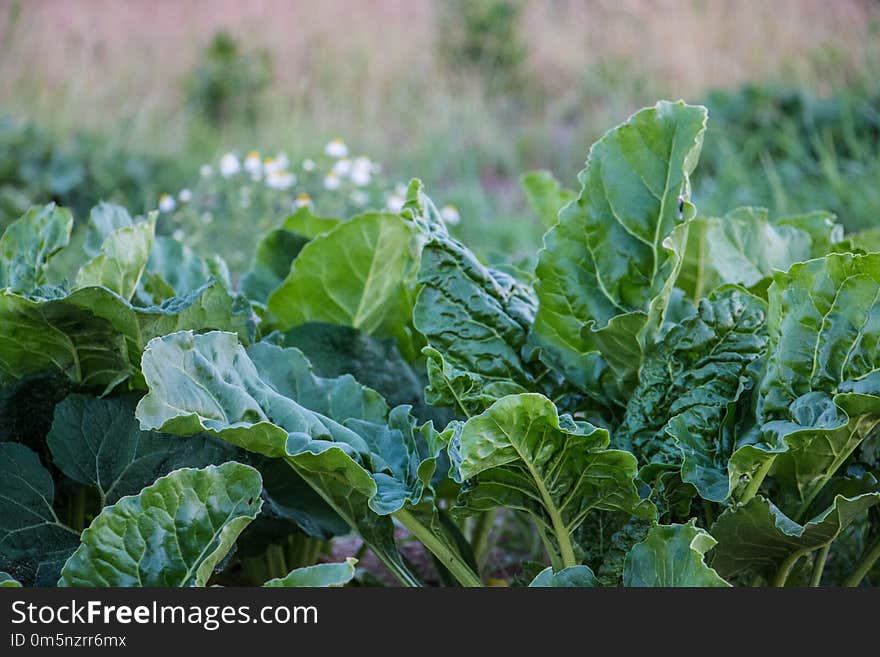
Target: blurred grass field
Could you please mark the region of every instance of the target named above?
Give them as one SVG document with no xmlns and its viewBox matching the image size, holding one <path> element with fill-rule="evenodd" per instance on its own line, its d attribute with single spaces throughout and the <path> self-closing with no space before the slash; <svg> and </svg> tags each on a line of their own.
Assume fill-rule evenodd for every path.
<svg viewBox="0 0 880 657">
<path fill-rule="evenodd" d="M 272 152 L 282 149 L 299 159 L 321 151 L 330 138 L 343 137 L 354 154 L 367 153 L 394 179 L 422 178 L 433 197 L 458 207 L 463 221 L 456 230 L 488 259 L 509 259 L 534 253 L 544 229 L 529 211 L 519 185 L 519 174 L 535 168 L 549 169 L 571 187 L 593 140 L 640 107 L 666 97 L 710 104 L 710 129 L 702 163 L 695 177 L 695 201 L 704 212 L 721 212 L 741 203 L 767 204 L 777 213 L 827 207 L 854 229 L 876 224 L 880 209 L 880 3 L 863 0 L 790 0 L 725 2 L 721 0 L 417 0 L 233 1 L 0 0 L 0 113 L 30 122 L 55 142 L 66 143 L 79 133 L 100 136 L 100 148 L 145 156 L 152 163 L 132 178 L 142 192 L 133 203 L 155 208 L 160 193 L 175 192 L 197 180 L 199 167 L 228 150 Z M 225 92 L 204 52 L 222 30 L 235 39 L 237 80 Z M 106 190 L 117 186 L 113 163 L 105 166 Z M 211 107 L 217 93 L 226 94 L 223 107 Z"/>
</svg>

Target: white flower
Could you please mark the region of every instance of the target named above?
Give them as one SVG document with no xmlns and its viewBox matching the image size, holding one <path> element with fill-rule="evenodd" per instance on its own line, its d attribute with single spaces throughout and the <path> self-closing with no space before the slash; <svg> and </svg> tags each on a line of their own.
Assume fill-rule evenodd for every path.
<svg viewBox="0 0 880 657">
<path fill-rule="evenodd" d="M 284 153 L 278 153 L 275 158 L 269 157 L 264 160 L 263 165 L 264 171 L 266 172 L 267 176 L 273 173 L 281 172 L 286 170 L 289 164 L 289 160 Z"/>
<path fill-rule="evenodd" d="M 317 167 L 314 161 L 310 159 L 305 159 L 302 163 L 302 167 L 304 171 L 308 171 L 308 172 L 312 171 Z"/>
<path fill-rule="evenodd" d="M 222 176 L 227 178 L 238 173 L 241 169 L 241 165 L 237 157 L 232 153 L 225 153 L 222 157 L 219 163 L 219 169 Z"/>
<path fill-rule="evenodd" d="M 331 172 L 325 176 L 324 181 L 324 188 L 328 190 L 337 190 L 340 186 L 340 179 L 335 173 Z"/>
<path fill-rule="evenodd" d="M 296 184 L 296 176 L 292 173 L 285 171 L 274 171 L 268 173 L 266 180 L 266 185 L 273 189 L 282 190 L 287 189 Z"/>
<path fill-rule="evenodd" d="M 312 201 L 310 196 L 306 193 L 299 193 L 296 198 L 294 202 L 294 208 L 299 208 L 311 205 Z"/>
<path fill-rule="evenodd" d="M 172 236 L 174 240 L 178 241 L 182 241 L 185 237 L 185 233 L 182 229 L 178 229 L 173 232 Z"/>
<path fill-rule="evenodd" d="M 444 222 L 450 225 L 456 225 L 460 223 L 461 218 L 457 208 L 453 205 L 449 204 L 444 206 L 440 209 L 440 214 Z"/>
<path fill-rule="evenodd" d="M 159 199 L 159 210 L 164 213 L 168 213 L 173 211 L 176 207 L 176 203 L 174 199 L 171 195 L 167 194 L 162 194 Z"/>
<path fill-rule="evenodd" d="M 180 191 L 178 195 L 178 199 L 183 203 L 187 203 L 191 201 L 193 197 L 192 190 L 185 188 Z"/>
<path fill-rule="evenodd" d="M 209 177 L 212 175 L 213 171 L 212 167 L 208 164 L 204 164 L 199 168 L 199 173 L 201 177 Z"/>
<path fill-rule="evenodd" d="M 371 179 L 372 164 L 368 157 L 359 157 L 355 159 L 350 172 L 350 178 L 355 185 L 360 186 L 368 185 Z"/>
<path fill-rule="evenodd" d="M 347 158 L 340 159 L 333 165 L 332 170 L 333 173 L 340 177 L 344 177 L 349 174 L 352 168 L 352 161 Z"/>
<path fill-rule="evenodd" d="M 245 158 L 244 163 L 244 169 L 252 176 L 258 173 L 262 173 L 262 162 L 259 153 L 256 151 L 250 151 Z"/>
<path fill-rule="evenodd" d="M 357 206 L 362 207 L 366 205 L 369 201 L 369 195 L 365 192 L 361 190 L 354 190 L 351 194 L 350 198 L 353 204 Z"/>
<path fill-rule="evenodd" d="M 344 141 L 338 138 L 335 138 L 328 143 L 325 147 L 325 152 L 328 156 L 336 158 L 345 158 L 348 154 L 348 149 Z"/>
<path fill-rule="evenodd" d="M 405 203 L 405 197 L 402 195 L 396 193 L 392 193 L 386 200 L 386 209 L 393 213 L 398 213 L 402 210 Z"/>
<path fill-rule="evenodd" d="M 203 224 L 207 225 L 213 222 L 214 218 L 212 212 L 206 211 L 200 216 L 200 220 Z"/>
</svg>

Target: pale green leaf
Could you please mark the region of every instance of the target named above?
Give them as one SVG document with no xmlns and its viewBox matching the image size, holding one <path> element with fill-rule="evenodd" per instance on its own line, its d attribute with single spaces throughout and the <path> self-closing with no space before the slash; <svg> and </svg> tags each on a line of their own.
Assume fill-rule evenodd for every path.
<svg viewBox="0 0 880 657">
<path fill-rule="evenodd" d="M 558 572 L 554 572 L 552 567 L 548 567 L 539 573 L 529 585 L 530 588 L 540 588 L 557 587 L 561 588 L 582 587 L 595 587 L 599 585 L 598 581 L 590 568 L 584 565 L 578 565 L 562 569 Z"/>
<path fill-rule="evenodd" d="M 0 239 L 0 286 L 18 293 L 29 293 L 37 287 L 46 283 L 46 274 L 50 258 L 68 244 L 73 224 L 73 218 L 68 210 L 56 207 L 54 203 L 43 206 L 35 206 L 30 209 L 20 218 L 9 225 Z"/>
<path fill-rule="evenodd" d="M 559 212 L 562 207 L 576 198 L 577 194 L 573 191 L 562 186 L 551 172 L 543 170 L 539 170 L 524 174 L 520 179 L 526 198 L 533 211 L 541 221 L 545 228 L 550 228 L 556 224 Z"/>
<path fill-rule="evenodd" d="M 706 565 L 704 555 L 716 545 L 716 540 L 704 530 L 696 526 L 692 519 L 688 524 L 656 525 L 650 529 L 645 540 L 633 546 L 626 558 L 623 574 L 623 585 L 631 587 L 725 587 L 730 586 L 714 569 Z"/>
<path fill-rule="evenodd" d="M 174 587 L 205 586 L 215 568 L 230 550 L 238 536 L 259 513 L 262 503 L 260 496 L 262 485 L 259 473 L 251 467 L 235 462 L 228 462 L 221 465 L 197 469 L 179 469 L 159 479 L 136 495 L 124 497 L 115 504 L 105 508 L 82 534 L 81 544 L 64 565 L 58 585 L 85 587 Z"/>
<path fill-rule="evenodd" d="M 388 322 L 405 322 L 407 317 L 389 319 L 389 313 L 396 310 L 403 280 L 412 263 L 413 232 L 410 226 L 397 215 L 385 214 L 366 214 L 340 224 L 327 233 L 321 234 L 304 246 L 292 264 L 288 275 L 277 289 L 268 297 L 267 307 L 277 321 L 277 327 L 283 330 L 311 321 L 320 321 L 347 326 L 373 333 Z"/>
<path fill-rule="evenodd" d="M 155 231 L 156 213 L 152 213 L 147 220 L 117 229 L 106 238 L 101 248 L 101 252 L 80 269 L 76 278 L 76 288 L 102 286 L 116 293 L 126 300 L 130 300 L 134 295 L 146 266 L 153 244 Z"/>
<path fill-rule="evenodd" d="M 264 587 L 276 588 L 297 587 L 342 587 L 354 578 L 357 559 L 349 558 L 343 563 L 324 563 L 295 569 L 283 578 L 273 579 L 265 583 Z"/>
</svg>

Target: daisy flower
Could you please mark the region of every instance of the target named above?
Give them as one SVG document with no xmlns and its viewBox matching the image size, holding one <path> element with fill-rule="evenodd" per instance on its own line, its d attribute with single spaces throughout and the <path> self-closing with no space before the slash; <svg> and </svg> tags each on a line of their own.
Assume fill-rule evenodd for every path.
<svg viewBox="0 0 880 657">
<path fill-rule="evenodd" d="M 306 193 L 299 193 L 294 201 L 294 207 L 297 208 L 305 207 L 311 205 L 311 197 Z"/>
<path fill-rule="evenodd" d="M 169 194 L 162 194 L 159 199 L 158 207 L 161 212 L 166 213 L 172 212 L 176 208 L 176 203 L 173 197 Z"/>
<path fill-rule="evenodd" d="M 330 172 L 324 179 L 324 188 L 328 190 L 337 190 L 340 186 L 340 180 L 337 174 Z"/>
<path fill-rule="evenodd" d="M 345 158 L 348 154 L 348 148 L 342 139 L 336 138 L 328 143 L 325 147 L 325 152 L 328 156 L 336 158 Z"/>
<path fill-rule="evenodd" d="M 296 176 L 292 173 L 285 171 L 273 171 L 268 173 L 266 180 L 266 185 L 272 189 L 283 190 L 287 189 L 296 184 Z"/>
<path fill-rule="evenodd" d="M 363 157 L 359 157 L 354 160 L 351 169 L 350 178 L 355 185 L 360 186 L 368 185 L 371 179 L 373 166 L 369 158 Z"/>
<path fill-rule="evenodd" d="M 185 188 L 180 191 L 178 195 L 178 199 L 183 203 L 187 203 L 191 201 L 193 197 L 193 194 L 191 190 L 187 188 Z"/>
<path fill-rule="evenodd" d="M 333 165 L 332 170 L 333 173 L 340 177 L 344 177 L 349 174 L 352 168 L 352 161 L 347 158 L 340 159 Z"/>
<path fill-rule="evenodd" d="M 440 214 L 444 222 L 450 225 L 455 225 L 459 224 L 461 219 L 458 210 L 454 205 L 449 204 L 444 206 L 440 209 Z"/>
<path fill-rule="evenodd" d="M 262 162 L 259 153 L 256 151 L 250 151 L 245 158 L 244 163 L 244 169 L 253 176 L 258 173 L 262 173 Z"/>
<path fill-rule="evenodd" d="M 213 171 L 212 167 L 208 164 L 204 164 L 199 168 L 199 173 L 201 177 L 209 177 L 212 175 Z"/>
<path fill-rule="evenodd" d="M 237 157 L 232 153 L 227 153 L 222 156 L 219 165 L 219 169 L 222 176 L 227 178 L 238 173 L 241 169 L 241 165 Z"/>
<path fill-rule="evenodd" d="M 315 170 L 316 166 L 315 162 L 310 159 L 305 159 L 302 163 L 302 170 L 309 172 Z"/>
</svg>

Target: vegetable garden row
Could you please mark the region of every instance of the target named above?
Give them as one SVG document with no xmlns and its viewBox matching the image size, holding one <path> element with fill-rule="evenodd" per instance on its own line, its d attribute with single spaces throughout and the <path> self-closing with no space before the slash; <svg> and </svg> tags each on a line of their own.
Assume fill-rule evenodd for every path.
<svg viewBox="0 0 880 657">
<path fill-rule="evenodd" d="M 207 257 L 157 230 L 157 214 L 134 218 L 122 207 L 104 203 L 93 209 L 78 244 L 70 211 L 53 205 L 34 207 L 7 228 L 0 241 L 0 576 L 6 584 L 78 586 L 332 585 L 377 583 L 387 574 L 402 585 L 664 586 L 869 585 L 880 579 L 880 430 L 880 255 L 862 235 L 847 236 L 828 212 L 771 218 L 762 208 L 741 207 L 722 217 L 701 216 L 689 196 L 708 117 L 703 107 L 661 101 L 606 134 L 591 150 L 576 192 L 543 173 L 523 179 L 532 204 L 550 226 L 533 272 L 485 265 L 447 230 L 442 215 L 416 179 L 400 212 L 372 212 L 346 219 L 319 217 L 305 205 L 261 238 L 249 270 L 238 279 L 217 257 Z M 500 560 L 513 575 L 500 582 L 490 565 Z"/>
</svg>

